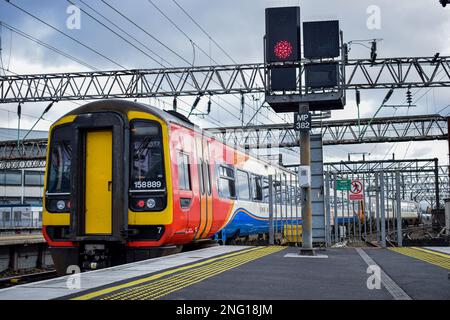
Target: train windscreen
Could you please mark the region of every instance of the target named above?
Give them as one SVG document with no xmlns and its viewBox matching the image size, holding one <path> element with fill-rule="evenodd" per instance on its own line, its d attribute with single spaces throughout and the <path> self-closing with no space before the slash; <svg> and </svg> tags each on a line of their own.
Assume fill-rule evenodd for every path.
<svg viewBox="0 0 450 320">
<path fill-rule="evenodd" d="M 50 156 L 48 168 L 48 179 L 47 192 L 52 194 L 59 193 L 70 193 L 70 176 L 72 153 L 71 142 L 70 144 L 71 136 L 71 130 L 69 126 L 63 126 L 53 129 L 50 150 Z"/>
<path fill-rule="evenodd" d="M 140 120 L 138 121 L 133 121 L 131 125 L 131 147 L 132 151 L 131 158 L 132 165 L 131 172 L 131 188 L 135 190 L 146 190 L 165 189 L 164 170 L 163 156 L 162 135 L 161 128 L 159 124 L 153 121 L 146 121 Z"/>
</svg>

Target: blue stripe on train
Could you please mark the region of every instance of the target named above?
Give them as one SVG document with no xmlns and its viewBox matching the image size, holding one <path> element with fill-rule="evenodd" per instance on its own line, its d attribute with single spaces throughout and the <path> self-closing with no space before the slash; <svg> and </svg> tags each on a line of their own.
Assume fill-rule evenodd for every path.
<svg viewBox="0 0 450 320">
<path fill-rule="evenodd" d="M 238 208 L 234 213 L 228 224 L 219 232 L 213 237 L 217 240 L 221 240 L 224 242 L 229 238 L 236 236 L 241 236 L 241 237 L 269 232 L 269 218 L 262 218 L 257 216 L 243 208 Z M 296 219 L 286 219 L 277 218 L 279 219 L 274 221 L 274 227 L 277 232 L 282 232 L 283 225 L 288 224 L 297 223 Z M 354 220 L 357 220 L 357 217 L 338 217 L 337 222 L 339 224 L 353 223 Z M 299 226 L 303 223 L 300 217 L 298 221 Z"/>
<path fill-rule="evenodd" d="M 257 216 L 247 210 L 243 208 L 239 208 L 234 212 L 232 217 L 227 225 L 219 232 L 215 235 L 215 239 L 224 241 L 229 238 L 236 236 L 245 236 L 265 233 L 269 233 L 269 219 L 260 217 Z M 277 232 L 281 232 L 283 225 L 288 224 L 297 223 L 297 218 L 292 219 L 286 218 L 283 219 L 279 218 L 276 220 L 274 220 L 274 226 Z M 301 226 L 301 220 L 299 217 L 298 222 Z"/>
</svg>

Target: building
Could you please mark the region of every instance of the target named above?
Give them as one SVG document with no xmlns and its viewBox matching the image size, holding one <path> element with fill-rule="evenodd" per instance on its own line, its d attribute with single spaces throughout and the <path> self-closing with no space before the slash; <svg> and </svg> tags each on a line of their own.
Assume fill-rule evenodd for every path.
<svg viewBox="0 0 450 320">
<path fill-rule="evenodd" d="M 18 170 L 6 169 L 0 170 L 0 205 L 14 205 L 25 204 L 35 206 L 42 206 L 42 202 L 44 179 L 44 168 L 38 168 L 36 169 L 24 169 Z M 13 141 L 17 140 L 18 129 L 0 128 L 0 143 L 6 141 Z M 48 131 L 32 131 L 28 134 L 27 139 L 40 139 L 48 137 Z M 20 130 L 19 138 L 23 138 L 27 134 L 28 130 Z"/>
</svg>

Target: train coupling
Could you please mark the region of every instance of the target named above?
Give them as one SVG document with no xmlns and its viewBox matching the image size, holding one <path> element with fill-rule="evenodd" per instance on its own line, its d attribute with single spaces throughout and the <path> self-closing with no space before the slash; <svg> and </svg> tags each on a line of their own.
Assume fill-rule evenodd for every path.
<svg viewBox="0 0 450 320">
<path fill-rule="evenodd" d="M 110 258 L 107 251 L 105 244 L 86 244 L 84 247 L 84 251 L 81 253 L 82 257 L 82 266 L 83 270 L 92 270 L 104 268 L 110 266 Z"/>
</svg>

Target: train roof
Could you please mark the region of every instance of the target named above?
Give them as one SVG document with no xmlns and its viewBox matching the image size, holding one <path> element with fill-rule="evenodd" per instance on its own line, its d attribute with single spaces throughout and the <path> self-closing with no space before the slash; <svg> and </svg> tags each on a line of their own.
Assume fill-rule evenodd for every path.
<svg viewBox="0 0 450 320">
<path fill-rule="evenodd" d="M 193 123 L 186 117 L 174 111 L 170 110 L 171 111 L 161 110 L 152 106 L 136 102 L 114 99 L 106 99 L 108 100 L 103 100 L 91 102 L 84 105 L 71 111 L 66 115 L 77 115 L 85 113 L 90 113 L 106 111 L 113 111 L 126 116 L 129 111 L 134 111 L 151 113 L 167 122 L 176 123 L 191 129 L 195 129 L 200 130 L 200 128 Z"/>
</svg>

